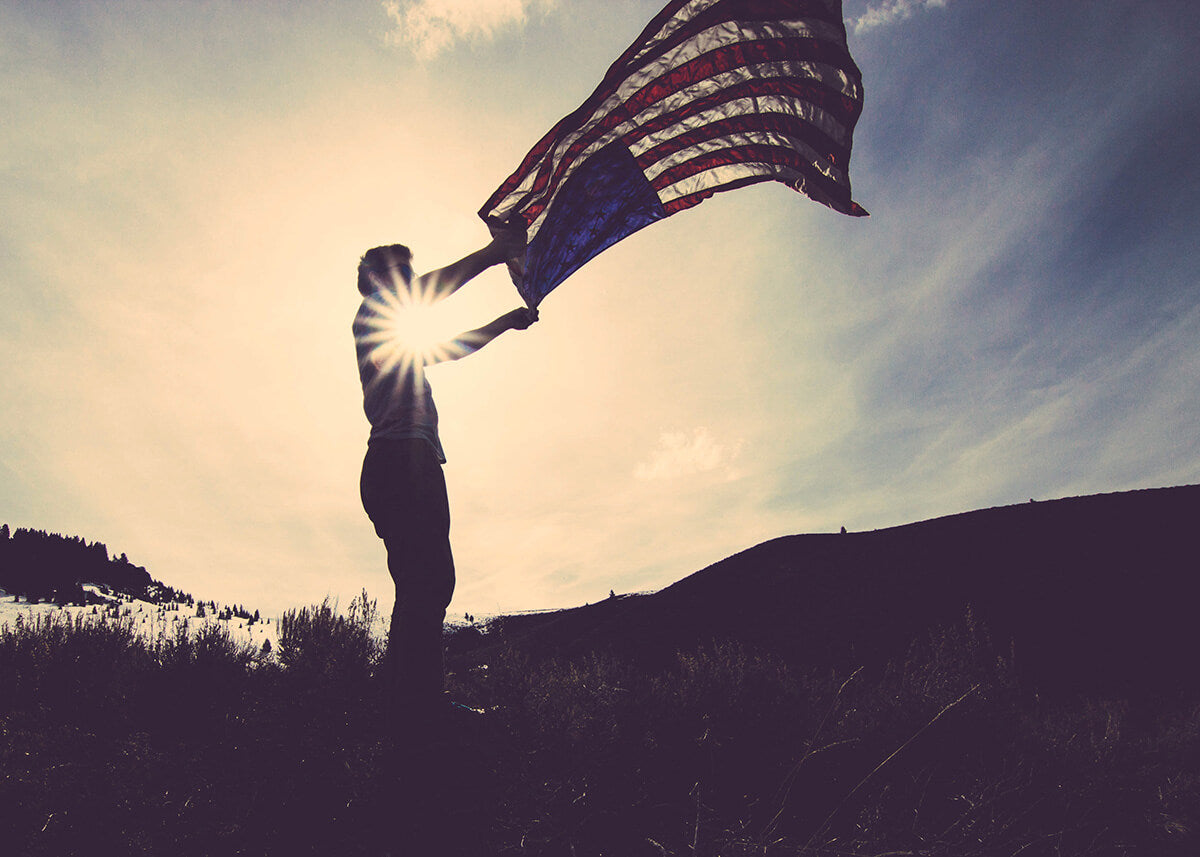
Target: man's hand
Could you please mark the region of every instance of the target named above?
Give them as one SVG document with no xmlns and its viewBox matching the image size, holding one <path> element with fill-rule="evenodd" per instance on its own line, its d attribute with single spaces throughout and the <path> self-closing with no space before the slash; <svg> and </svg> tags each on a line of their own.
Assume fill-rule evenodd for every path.
<svg viewBox="0 0 1200 857">
<path fill-rule="evenodd" d="M 507 261 L 518 257 L 526 250 L 526 231 L 523 226 L 505 225 L 497 227 L 489 248 L 500 261 Z"/>
<path fill-rule="evenodd" d="M 525 250 L 526 236 L 524 227 L 515 227 L 504 224 L 489 224 L 496 234 L 490 243 L 452 264 L 416 278 L 412 285 L 413 290 L 432 296 L 435 301 L 447 297 L 489 267 L 519 258 Z"/>
<path fill-rule="evenodd" d="M 502 318 L 504 322 L 510 329 L 519 330 L 525 330 L 538 320 L 539 315 L 536 309 L 523 307 L 513 310 L 505 314 Z"/>
<path fill-rule="evenodd" d="M 433 359 L 427 360 L 427 364 L 459 359 L 478 350 L 508 330 L 525 330 L 538 319 L 538 311 L 533 308 L 522 307 L 510 311 L 498 317 L 488 324 L 480 328 L 462 333 L 443 347 L 437 350 Z"/>
</svg>

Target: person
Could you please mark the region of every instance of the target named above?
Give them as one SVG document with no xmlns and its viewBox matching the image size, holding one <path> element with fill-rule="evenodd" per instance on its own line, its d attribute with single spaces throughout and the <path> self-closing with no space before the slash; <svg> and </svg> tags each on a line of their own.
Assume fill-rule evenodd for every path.
<svg viewBox="0 0 1200 857">
<path fill-rule="evenodd" d="M 422 349 L 402 340 L 398 320 L 409 303 L 443 300 L 488 267 L 506 262 L 524 250 L 524 235 L 502 231 L 485 247 L 444 268 L 414 278 L 409 248 L 398 244 L 372 248 L 363 255 L 358 266 L 358 287 L 363 299 L 353 323 L 364 410 L 371 427 L 359 483 L 363 506 L 386 548 L 388 569 L 395 585 L 395 601 L 383 664 L 384 681 L 394 725 L 403 735 L 410 729 L 439 725 L 451 704 L 444 695 L 443 621 L 455 587 L 455 570 L 449 537 L 450 517 L 443 467 L 446 459 L 438 432 L 438 416 L 425 370 L 431 364 L 455 360 L 475 352 L 508 330 L 525 330 L 538 318 L 536 310 L 523 307 L 507 312 L 488 324 L 435 347 Z"/>
</svg>

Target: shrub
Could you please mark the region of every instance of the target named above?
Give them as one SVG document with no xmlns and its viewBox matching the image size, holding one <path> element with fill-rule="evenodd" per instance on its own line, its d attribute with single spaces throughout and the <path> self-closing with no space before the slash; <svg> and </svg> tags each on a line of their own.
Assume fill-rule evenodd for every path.
<svg viewBox="0 0 1200 857">
<path fill-rule="evenodd" d="M 377 615 L 376 601 L 369 599 L 365 591 L 351 603 L 346 615 L 341 615 L 327 599 L 319 605 L 285 612 L 280 618 L 276 659 L 292 682 L 318 687 L 344 688 L 362 684 L 374 673 L 382 656 L 383 645 L 374 632 Z"/>
<path fill-rule="evenodd" d="M 532 660 L 518 649 L 472 644 L 474 655 L 487 654 L 487 669 L 460 664 L 451 686 L 492 711 L 451 743 L 423 748 L 432 765 L 414 772 L 415 756 L 389 749 L 384 723 L 370 712 L 371 677 L 382 648 L 374 629 L 374 604 L 362 596 L 343 616 L 327 603 L 287 614 L 282 624 L 278 659 L 232 641 L 222 626 L 140 639 L 126 617 L 80 621 L 54 615 L 0 630 L 0 839 L 14 854 L 85 854 L 99 842 L 124 854 L 379 854 L 394 846 L 397 833 L 421 822 L 438 836 L 433 846 L 410 853 L 560 855 L 699 855 L 727 857 L 902 853 L 946 857 L 1057 853 L 1193 855 L 1200 823 L 1200 713 L 1196 700 L 1057 699 L 1048 704 L 1012 685 L 1011 658 L 1001 657 L 969 616 L 901 651 L 889 669 L 846 676 L 796 670 L 770 655 L 731 641 L 683 651 L 664 669 L 604 654 Z"/>
<path fill-rule="evenodd" d="M 105 615 L 96 618 L 49 613 L 36 616 L 31 622 L 19 616 L 12 626 L 0 627 L 0 675 L 4 676 L 7 692 L 0 696 L 12 707 L 34 704 L 74 717 L 122 708 L 136 688 L 149 665 L 145 646 L 128 617 L 111 618 Z"/>
</svg>

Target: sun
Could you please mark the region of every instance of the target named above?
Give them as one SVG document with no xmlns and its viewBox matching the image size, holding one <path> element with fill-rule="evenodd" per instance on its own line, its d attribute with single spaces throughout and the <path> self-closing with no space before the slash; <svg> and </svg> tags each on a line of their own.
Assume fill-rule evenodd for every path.
<svg viewBox="0 0 1200 857">
<path fill-rule="evenodd" d="M 371 306 L 371 318 L 363 341 L 371 346 L 370 359 L 378 368 L 388 371 L 400 366 L 406 369 L 438 362 L 452 337 L 446 334 L 445 325 L 431 291 L 420 288 L 421 280 L 415 280 L 411 289 L 400 281 L 395 288 L 386 288 L 376 291 L 367 299 Z"/>
<path fill-rule="evenodd" d="M 387 330 L 396 346 L 414 355 L 425 357 L 432 356 L 443 339 L 437 328 L 438 315 L 432 302 L 420 296 L 415 296 L 402 292 L 387 320 Z"/>
</svg>

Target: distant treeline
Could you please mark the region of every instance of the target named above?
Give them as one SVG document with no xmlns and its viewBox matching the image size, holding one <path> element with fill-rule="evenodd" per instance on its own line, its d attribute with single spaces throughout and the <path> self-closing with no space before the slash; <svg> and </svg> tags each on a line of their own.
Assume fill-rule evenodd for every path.
<svg viewBox="0 0 1200 857">
<path fill-rule="evenodd" d="M 83 589 L 82 584 L 94 584 L 116 592 L 154 602 L 174 601 L 189 602 L 190 596 L 154 580 L 144 567 L 133 564 L 124 553 L 111 558 L 104 542 L 88 542 L 80 537 L 21 528 L 11 532 L 7 523 L 0 527 L 0 587 L 11 595 L 23 597 L 31 601 L 84 604 L 97 600 Z"/>
</svg>

